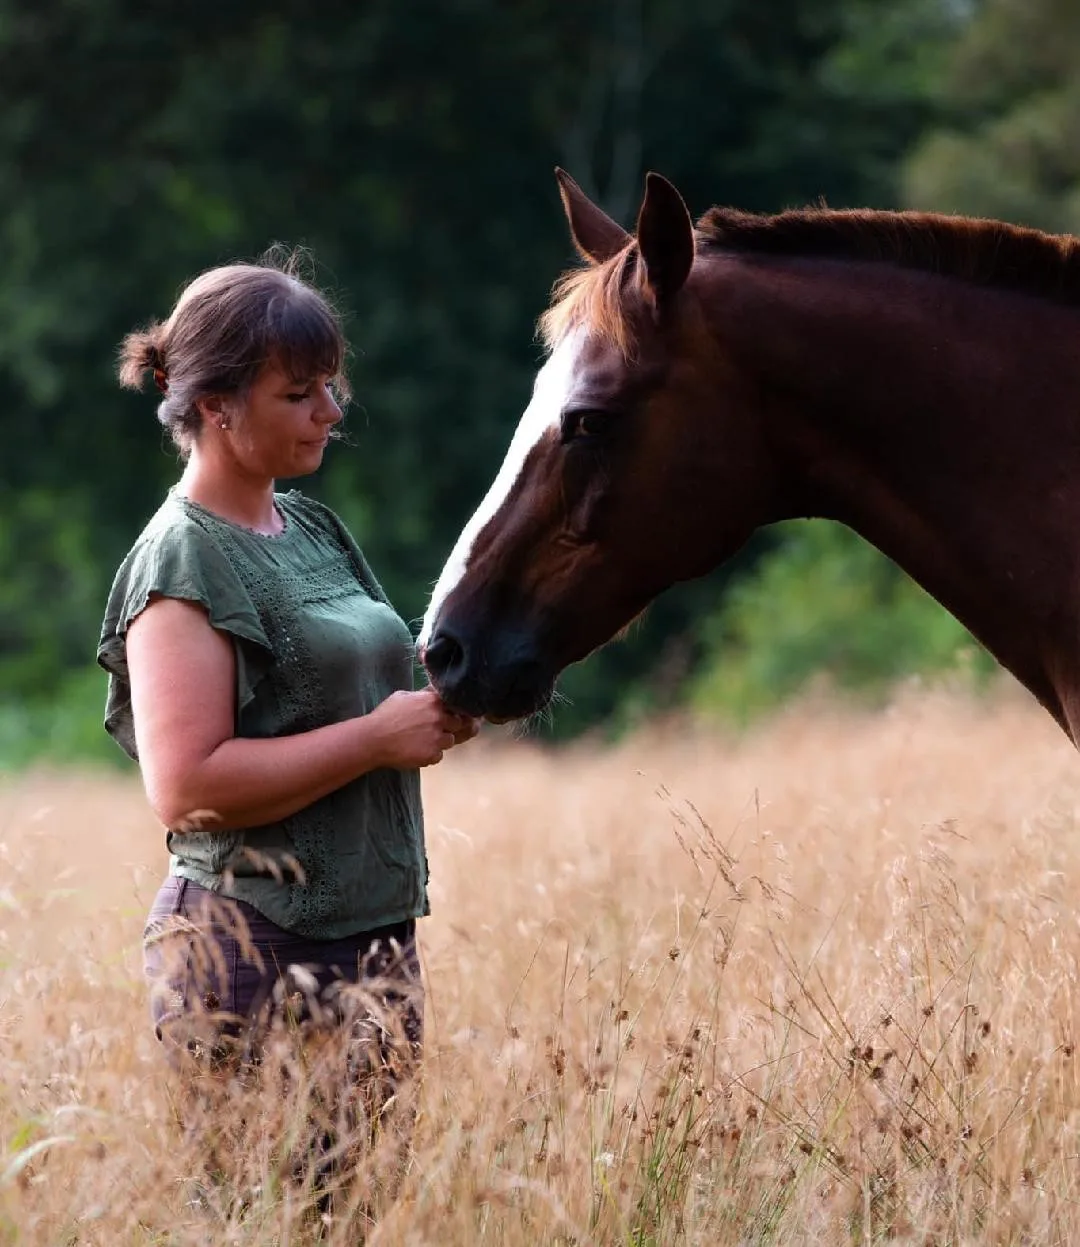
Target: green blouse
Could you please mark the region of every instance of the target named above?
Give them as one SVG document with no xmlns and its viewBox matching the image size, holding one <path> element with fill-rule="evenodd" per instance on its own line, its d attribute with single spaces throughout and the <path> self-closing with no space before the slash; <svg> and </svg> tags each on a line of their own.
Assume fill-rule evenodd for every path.
<svg viewBox="0 0 1080 1247">
<path fill-rule="evenodd" d="M 235 735 L 260 739 L 295 734 L 369 712 L 395 690 L 412 688 L 414 666 L 412 634 L 390 605 L 342 521 L 328 508 L 294 491 L 275 495 L 286 528 L 279 536 L 266 536 L 229 522 L 171 491 L 118 570 L 107 605 L 97 659 L 110 675 L 104 727 L 130 756 L 137 759 L 126 658 L 125 631 L 154 594 L 199 602 L 206 608 L 211 625 L 230 636 L 236 657 Z M 249 903 L 277 925 L 308 938 L 334 939 L 429 913 L 419 771 L 384 769 L 368 772 L 288 818 L 268 825 L 222 832 L 169 830 L 170 872 Z"/>
</svg>

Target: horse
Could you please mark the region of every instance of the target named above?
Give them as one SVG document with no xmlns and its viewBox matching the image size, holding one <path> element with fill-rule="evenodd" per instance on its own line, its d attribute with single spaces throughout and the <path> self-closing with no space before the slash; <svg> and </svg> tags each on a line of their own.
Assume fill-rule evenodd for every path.
<svg viewBox="0 0 1080 1247">
<path fill-rule="evenodd" d="M 498 722 L 526 717 L 547 705 L 559 673 L 623 631 L 664 589 L 722 565 L 760 526 L 819 516 L 846 524 L 894 561 L 960 621 L 1078 743 L 1080 728 L 1080 240 L 996 221 L 940 214 L 812 207 L 763 216 L 715 206 L 694 223 L 678 190 L 659 174 L 648 173 L 633 236 L 592 202 L 565 171 L 555 170 L 573 244 L 584 263 L 561 277 L 539 324 L 548 352 L 499 472 L 458 539 L 435 585 L 417 644 L 432 684 L 451 707 Z"/>
</svg>

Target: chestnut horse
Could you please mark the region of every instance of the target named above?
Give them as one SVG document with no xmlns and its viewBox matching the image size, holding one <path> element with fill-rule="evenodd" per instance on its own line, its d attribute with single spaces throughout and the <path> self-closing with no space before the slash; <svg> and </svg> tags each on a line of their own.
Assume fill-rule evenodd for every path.
<svg viewBox="0 0 1080 1247">
<path fill-rule="evenodd" d="M 995 222 L 929 214 L 810 209 L 763 217 L 714 207 L 695 226 L 672 184 L 650 173 L 633 237 L 599 209 L 566 174 L 556 171 L 573 241 L 587 265 L 563 277 L 541 325 L 550 352 L 496 479 L 453 550 L 435 588 L 417 646 L 432 681 L 449 705 L 496 721 L 523 716 L 546 704 L 559 672 L 611 638 L 673 582 L 700 576 L 730 557 L 759 526 L 796 517 L 826 517 L 848 525 L 894 560 L 952 613 L 1026 686 L 1076 742 L 1080 730 L 1080 241 Z"/>
</svg>

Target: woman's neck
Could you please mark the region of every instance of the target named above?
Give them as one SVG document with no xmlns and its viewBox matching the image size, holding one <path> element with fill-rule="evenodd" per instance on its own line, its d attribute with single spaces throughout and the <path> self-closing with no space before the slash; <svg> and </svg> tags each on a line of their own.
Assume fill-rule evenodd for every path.
<svg viewBox="0 0 1080 1247">
<path fill-rule="evenodd" d="M 258 479 L 232 469 L 226 470 L 199 457 L 194 450 L 177 486 L 180 494 L 226 520 L 267 535 L 275 535 L 283 531 L 284 521 L 274 502 L 274 480 Z"/>
</svg>

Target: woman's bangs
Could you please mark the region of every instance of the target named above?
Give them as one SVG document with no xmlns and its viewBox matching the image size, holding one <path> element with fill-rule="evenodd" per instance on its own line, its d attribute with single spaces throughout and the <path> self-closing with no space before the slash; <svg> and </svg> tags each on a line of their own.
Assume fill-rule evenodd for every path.
<svg viewBox="0 0 1080 1247">
<path fill-rule="evenodd" d="M 298 297 L 294 294 L 273 300 L 268 308 L 266 353 L 293 381 L 306 383 L 314 377 L 327 376 L 333 378 L 338 391 L 347 394 L 347 388 L 343 374 L 345 350 L 345 343 L 339 328 L 328 308 L 317 299 L 307 295 Z"/>
</svg>

